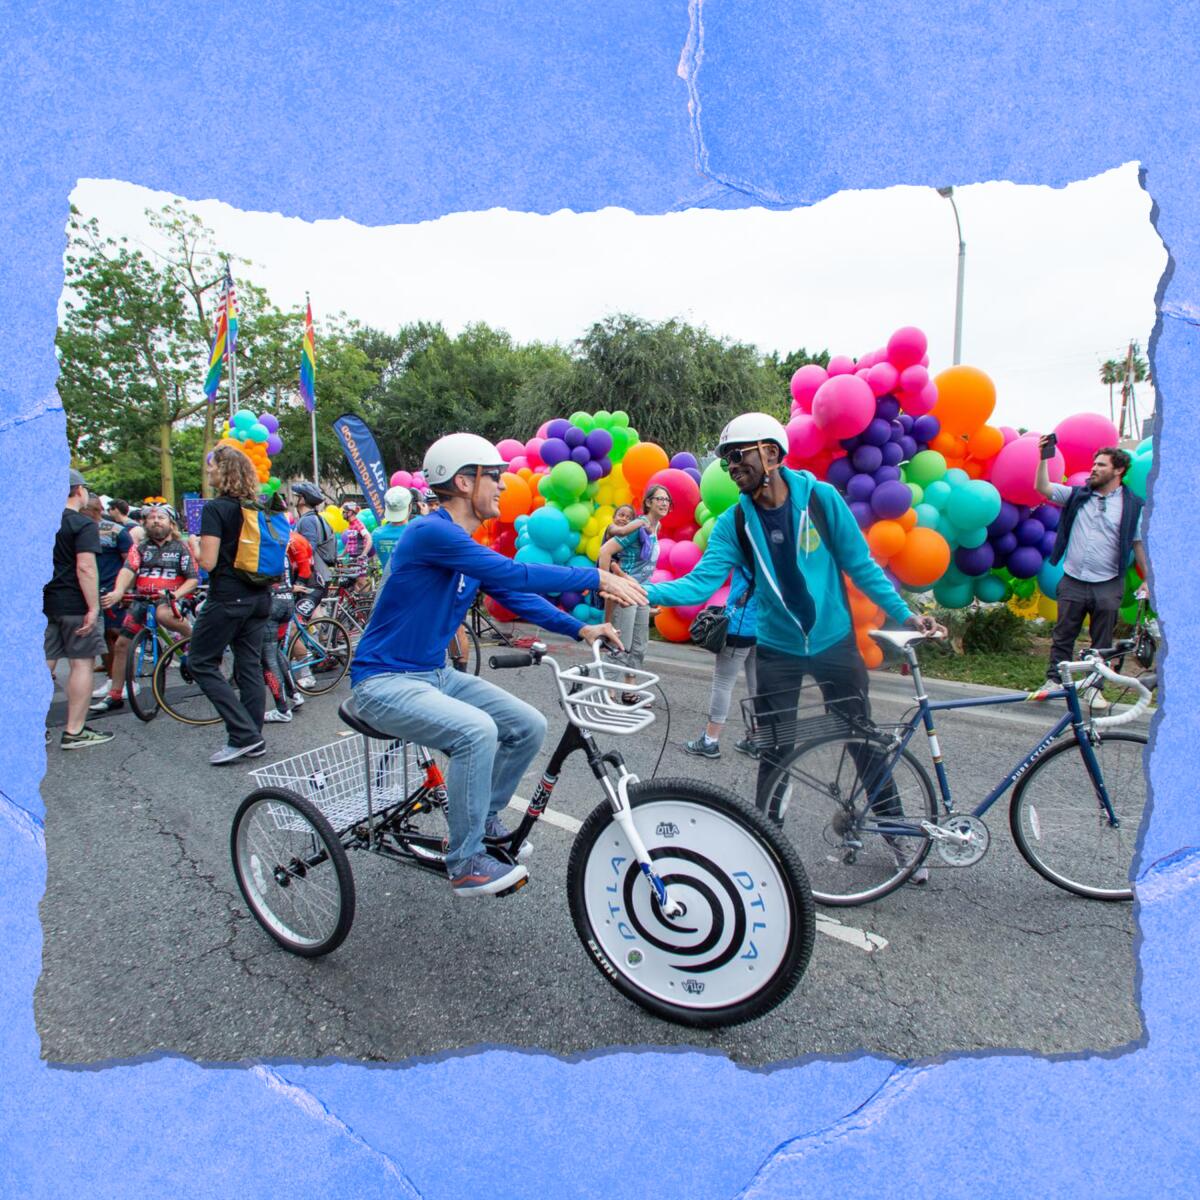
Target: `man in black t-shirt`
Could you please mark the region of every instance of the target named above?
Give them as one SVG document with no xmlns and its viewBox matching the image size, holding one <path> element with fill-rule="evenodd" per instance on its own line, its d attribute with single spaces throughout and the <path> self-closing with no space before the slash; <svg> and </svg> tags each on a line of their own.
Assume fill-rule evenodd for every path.
<svg viewBox="0 0 1200 1200">
<path fill-rule="evenodd" d="M 43 607 L 47 622 L 44 644 L 46 661 L 53 676 L 59 658 L 68 658 L 67 721 L 59 743 L 64 750 L 97 746 L 112 739 L 113 734 L 96 731 L 85 724 L 93 685 L 94 659 L 105 652 L 105 644 L 100 621 L 99 584 L 96 557 L 101 548 L 96 522 L 82 511 L 89 497 L 86 483 L 79 471 L 70 470 L 68 496 L 53 551 L 53 578 L 44 586 Z"/>
</svg>

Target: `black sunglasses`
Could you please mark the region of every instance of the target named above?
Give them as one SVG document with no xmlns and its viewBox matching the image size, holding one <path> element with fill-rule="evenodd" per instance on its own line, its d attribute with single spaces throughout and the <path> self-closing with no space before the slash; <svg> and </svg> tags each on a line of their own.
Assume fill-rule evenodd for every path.
<svg viewBox="0 0 1200 1200">
<path fill-rule="evenodd" d="M 727 467 L 741 463 L 747 454 L 758 451 L 758 446 L 748 446 L 744 448 L 733 447 L 723 452 L 719 455 L 720 461 Z"/>
</svg>

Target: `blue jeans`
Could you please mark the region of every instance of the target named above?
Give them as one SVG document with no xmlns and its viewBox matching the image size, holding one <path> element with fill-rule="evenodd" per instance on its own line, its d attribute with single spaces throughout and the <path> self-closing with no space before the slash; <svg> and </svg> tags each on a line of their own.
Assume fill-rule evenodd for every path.
<svg viewBox="0 0 1200 1200">
<path fill-rule="evenodd" d="M 445 752 L 451 757 L 447 777 L 449 840 L 447 866 L 452 874 L 482 849 L 485 819 L 505 807 L 543 742 L 547 726 L 546 718 L 537 710 L 486 680 L 445 667 L 430 672 L 394 673 L 371 676 L 353 687 L 355 700 L 363 719 L 382 732 Z"/>
</svg>

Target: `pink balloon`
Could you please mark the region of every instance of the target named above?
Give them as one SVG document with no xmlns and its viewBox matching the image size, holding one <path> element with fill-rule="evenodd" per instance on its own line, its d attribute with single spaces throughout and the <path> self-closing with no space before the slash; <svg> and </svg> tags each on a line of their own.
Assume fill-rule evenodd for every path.
<svg viewBox="0 0 1200 1200">
<path fill-rule="evenodd" d="M 548 435 L 548 431 L 551 421 L 547 420 L 540 425 L 535 436 L 541 439 L 545 439 Z"/>
<path fill-rule="evenodd" d="M 903 369 L 900 373 L 900 386 L 904 391 L 919 394 L 929 382 L 929 375 L 927 370 L 918 364 Z"/>
<path fill-rule="evenodd" d="M 854 373 L 856 377 L 866 380 L 869 374 L 869 367 L 858 367 Z"/>
<path fill-rule="evenodd" d="M 803 412 L 810 412 L 813 397 L 818 389 L 828 379 L 828 371 L 816 364 L 808 364 L 801 367 L 794 373 L 790 382 L 790 388 L 793 399 Z"/>
<path fill-rule="evenodd" d="M 999 430 L 1004 438 L 1004 446 L 1010 442 L 1016 440 L 1019 436 L 1017 432 L 1014 428 L 1006 426 L 998 426 Z"/>
<path fill-rule="evenodd" d="M 930 380 L 919 393 L 901 392 L 899 398 L 902 409 L 910 415 L 915 417 L 923 415 L 931 411 L 936 404 L 938 395 L 936 384 Z"/>
<path fill-rule="evenodd" d="M 396 487 L 412 487 L 412 476 L 410 472 L 403 470 L 396 470 L 389 479 L 389 486 Z"/>
<path fill-rule="evenodd" d="M 875 414 L 875 396 L 870 386 L 863 380 L 850 374 L 832 377 L 823 384 L 813 399 L 813 416 L 817 425 L 824 431 L 827 441 L 851 437 L 865 430 Z"/>
<path fill-rule="evenodd" d="M 881 362 L 876 361 L 868 370 L 867 381 L 876 397 L 884 396 L 894 391 L 898 386 L 900 377 L 899 373 L 893 365 L 885 361 Z"/>
<path fill-rule="evenodd" d="M 793 417 L 787 426 L 789 445 L 789 454 L 801 460 L 813 457 L 818 454 L 826 447 L 826 434 L 811 414 L 801 414 Z"/>
<path fill-rule="evenodd" d="M 525 445 L 525 451 L 526 457 L 531 466 L 538 466 L 542 464 L 540 453 L 540 448 L 543 443 L 544 439 L 540 437 L 533 437 Z"/>
<path fill-rule="evenodd" d="M 502 459 L 507 463 L 511 463 L 516 456 L 524 454 L 525 448 L 524 443 L 517 440 L 509 438 L 505 439 L 498 443 L 496 448 L 499 452 Z"/>
<path fill-rule="evenodd" d="M 652 574 L 650 578 L 651 583 L 661 583 L 671 581 L 673 577 L 670 571 L 662 568 L 658 566 Z"/>
<path fill-rule="evenodd" d="M 852 375 L 856 368 L 856 363 L 848 356 L 841 355 L 831 358 L 827 370 L 830 378 L 842 375 Z"/>
<path fill-rule="evenodd" d="M 1004 499 L 1014 504 L 1039 505 L 1044 500 L 1034 487 L 1040 456 L 1038 436 L 1017 438 L 1002 448 L 993 461 L 990 476 L 991 481 Z M 1062 481 L 1064 473 L 1064 458 L 1058 450 L 1048 464 L 1050 480 L 1054 482 Z"/>
<path fill-rule="evenodd" d="M 706 601 L 700 604 L 683 606 L 676 606 L 675 610 L 684 620 L 693 621 L 703 608 L 712 605 L 723 606 L 728 602 L 729 584 L 724 584 Z"/>
<path fill-rule="evenodd" d="M 691 524 L 695 509 L 700 500 L 699 484 L 683 470 L 669 467 L 656 473 L 647 481 L 646 492 L 656 485 L 665 486 L 672 499 L 671 509 L 662 521 L 662 528 L 673 537 L 679 536 L 680 531 Z"/>
<path fill-rule="evenodd" d="M 1095 452 L 1103 447 L 1117 446 L 1119 435 L 1114 424 L 1100 414 L 1084 412 L 1065 417 L 1055 428 L 1058 448 L 1064 456 L 1067 474 L 1090 470 Z"/>
<path fill-rule="evenodd" d="M 906 368 L 919 363 L 926 352 L 927 340 L 923 332 L 917 327 L 903 327 L 895 332 L 888 340 L 887 349 L 888 360 L 901 372 Z"/>
<path fill-rule="evenodd" d="M 670 566 L 677 576 L 686 574 L 692 570 L 700 560 L 702 556 L 702 550 L 692 541 L 679 541 L 672 546 L 669 559 Z"/>
<path fill-rule="evenodd" d="M 511 472 L 516 473 L 523 469 L 528 469 L 530 465 L 528 460 L 523 453 L 515 456 L 509 461 L 508 465 Z"/>
<path fill-rule="evenodd" d="M 1067 476 L 1065 482 L 1068 486 L 1079 487 L 1086 485 L 1090 477 L 1090 469 L 1076 472 Z"/>
</svg>

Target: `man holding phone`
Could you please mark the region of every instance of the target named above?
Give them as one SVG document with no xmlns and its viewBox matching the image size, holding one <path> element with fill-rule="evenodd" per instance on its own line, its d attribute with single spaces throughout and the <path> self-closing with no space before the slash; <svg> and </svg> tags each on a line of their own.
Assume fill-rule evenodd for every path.
<svg viewBox="0 0 1200 1200">
<path fill-rule="evenodd" d="M 1052 689 L 1061 686 L 1057 663 L 1074 660 L 1074 649 L 1085 615 L 1089 619 L 1092 647 L 1111 647 L 1124 586 L 1125 571 L 1132 557 L 1144 578 L 1148 565 L 1141 536 L 1142 501 L 1122 482 L 1132 460 L 1127 452 L 1113 446 L 1096 450 L 1087 484 L 1077 488 L 1049 481 L 1048 460 L 1054 456 L 1056 437 L 1053 433 L 1040 438 L 1041 453 L 1034 488 L 1049 501 L 1063 509 L 1049 563 L 1064 562 L 1064 572 L 1057 589 L 1058 619 L 1054 629 L 1045 687 Z M 1109 705 L 1096 686 L 1090 699 L 1093 708 L 1103 709 Z"/>
</svg>

